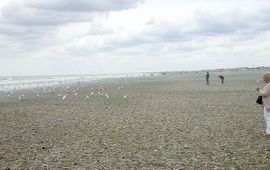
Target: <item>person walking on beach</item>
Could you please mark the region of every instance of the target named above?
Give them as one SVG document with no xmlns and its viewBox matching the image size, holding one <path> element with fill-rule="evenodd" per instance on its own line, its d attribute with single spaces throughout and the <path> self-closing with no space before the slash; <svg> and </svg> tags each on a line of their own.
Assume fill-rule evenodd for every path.
<svg viewBox="0 0 270 170">
<path fill-rule="evenodd" d="M 264 118 L 266 123 L 266 130 L 262 132 L 261 133 L 262 136 L 270 137 L 270 72 L 268 72 L 263 75 L 263 79 L 266 84 L 264 88 L 260 90 L 259 88 L 256 89 L 262 97 L 264 114 Z"/>
<path fill-rule="evenodd" d="M 220 81 L 221 79 L 221 84 L 224 84 L 224 76 L 220 75 L 219 74 Z"/>
<path fill-rule="evenodd" d="M 207 70 L 206 77 L 206 84 L 209 85 L 209 76 L 210 78 L 209 73 Z"/>
</svg>

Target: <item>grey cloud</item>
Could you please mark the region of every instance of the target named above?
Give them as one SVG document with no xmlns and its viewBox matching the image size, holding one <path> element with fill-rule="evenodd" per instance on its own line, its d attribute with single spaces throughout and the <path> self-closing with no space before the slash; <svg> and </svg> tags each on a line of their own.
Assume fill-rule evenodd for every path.
<svg viewBox="0 0 270 170">
<path fill-rule="evenodd" d="M 266 9 L 270 9 L 270 7 L 264 6 L 265 7 L 259 6 L 257 11 L 246 13 L 246 11 L 236 10 L 226 11 L 222 13 L 216 13 L 212 14 L 208 12 L 196 12 L 191 23 L 182 23 L 160 22 L 153 19 L 146 23 L 146 28 L 143 32 L 138 35 L 134 35 L 128 39 L 123 39 L 115 40 L 104 45 L 99 51 L 113 51 L 135 47 L 144 45 L 145 46 L 153 44 L 157 47 L 161 44 L 172 43 L 178 43 L 179 47 L 178 51 L 197 51 L 207 47 L 203 45 L 197 47 L 193 47 L 184 46 L 182 47 L 180 46 L 186 42 L 191 41 L 200 37 L 205 38 L 213 36 L 230 36 L 234 37 L 233 40 L 241 41 L 245 41 L 248 39 L 252 39 L 256 37 L 258 33 L 267 30 L 267 26 L 269 25 L 270 18 L 268 14 Z M 218 44 L 221 46 L 223 44 Z"/>
<path fill-rule="evenodd" d="M 190 30 L 183 30 L 183 26 L 181 24 L 177 23 L 159 22 L 154 22 L 154 23 L 145 29 L 144 32 L 145 36 L 149 38 L 147 39 L 150 41 L 167 42 L 173 42 L 184 41 L 188 39 Z"/>
<path fill-rule="evenodd" d="M 10 56 L 20 56 L 27 55 L 28 51 L 36 52 L 58 44 L 55 33 L 60 26 L 64 26 L 70 23 L 79 23 L 81 22 L 90 23 L 97 17 L 101 17 L 106 16 L 107 12 L 111 11 L 128 9 L 136 6 L 142 0 L 113 0 L 109 1 L 101 0 L 92 1 L 80 0 L 56 0 L 52 1 L 42 0 L 10 0 L 7 4 L 0 9 L 0 34 L 1 38 L 0 42 L 0 46 L 7 46 L 12 48 L 6 48 L 1 50 L 9 53 L 9 55 L 1 55 L 0 57 L 3 58 Z M 109 30 L 104 28 L 100 25 L 93 25 L 84 35 L 103 35 L 113 33 Z"/>
<path fill-rule="evenodd" d="M 227 11 L 218 13 L 212 14 L 208 12 L 200 12 L 196 13 L 194 18 L 198 25 L 198 29 L 196 32 L 199 34 L 204 34 L 209 35 L 214 34 L 230 34 L 234 33 L 241 34 L 241 33 L 246 34 L 255 34 L 259 32 L 268 30 L 270 25 L 270 17 L 269 15 L 270 5 L 262 3 L 255 8 L 251 11 L 240 10 L 242 8 Z"/>
<path fill-rule="evenodd" d="M 133 35 L 127 39 L 123 39 L 119 38 L 105 44 L 101 47 L 95 48 L 95 50 L 90 52 L 97 53 L 107 51 L 113 52 L 118 51 L 132 49 L 130 48 L 142 47 L 150 49 L 147 53 L 156 50 L 151 50 L 154 46 L 157 49 L 162 48 L 163 45 L 167 43 L 177 43 L 178 48 L 174 49 L 175 51 L 180 52 L 198 51 L 208 47 L 202 43 L 202 44 L 191 45 L 187 45 L 186 42 L 190 42 L 199 38 L 203 40 L 202 41 L 208 37 L 221 36 L 232 36 L 231 41 L 246 41 L 247 39 L 251 39 L 257 36 L 257 33 L 261 32 L 264 25 L 267 25 L 269 21 L 268 13 L 264 9 L 270 9 L 266 7 L 258 7 L 258 11 L 250 13 L 246 13 L 242 11 L 231 10 L 224 13 L 218 13 L 212 14 L 208 12 L 197 12 L 193 17 L 191 23 L 175 23 L 169 22 L 159 21 L 152 19 L 148 22 L 145 23 L 146 27 L 145 30 L 137 35 Z M 222 47 L 226 46 L 226 44 L 219 43 L 218 46 Z M 80 55 L 84 52 L 80 51 Z"/>
<path fill-rule="evenodd" d="M 237 34 L 250 38 L 254 37 L 258 33 L 264 31 L 268 31 L 270 26 L 270 18 L 268 12 L 270 9 L 270 5 L 256 7 L 259 9 L 249 13 L 239 10 L 234 10 L 228 11 L 224 13 L 216 13 L 212 14 L 206 11 L 204 12 L 198 11 L 200 12 L 195 13 L 190 23 L 172 23 L 153 21 L 146 23 L 148 26 L 144 33 L 150 37 L 157 37 L 151 39 L 156 40 L 163 42 L 176 42 L 187 41 L 196 38 L 200 36 L 209 36 L 230 35 Z"/>
<path fill-rule="evenodd" d="M 86 0 L 53 0 L 55 1 L 42 0 L 36 1 L 38 0 L 26 0 L 26 5 L 30 7 L 47 10 L 58 11 L 62 11 L 83 12 L 89 12 L 108 11 L 121 10 L 130 8 L 134 8 L 141 0 L 90 0 L 92 1 Z"/>
<path fill-rule="evenodd" d="M 56 0 L 52 1 L 44 0 L 12 0 L 4 6 L 0 14 L 1 15 L 0 22 L 10 23 L 12 24 L 32 26 L 41 25 L 58 25 L 67 23 L 78 22 L 88 22 L 98 15 L 102 15 L 110 11 L 121 10 L 125 9 L 134 8 L 142 0 L 109 0 L 111 1 L 103 0 L 90 0 L 92 1 L 84 0 Z"/>
<path fill-rule="evenodd" d="M 86 14 L 68 12 L 64 13 L 59 12 L 55 11 L 49 11 L 30 8 L 23 6 L 23 4 L 19 5 L 14 5 L 14 6 L 9 4 L 7 7 L 2 10 L 2 13 L 1 22 L 8 24 L 20 25 L 31 26 L 43 26 L 58 25 L 66 23 L 75 22 L 87 21 L 91 21 L 93 17 L 93 14 L 89 13 L 84 13 Z"/>
<path fill-rule="evenodd" d="M 13 24 L 8 24 L 1 22 L 0 23 L 0 34 L 5 35 L 11 35 L 15 36 L 13 35 L 23 34 L 25 33 L 25 29 L 21 27 L 12 25 Z"/>
<path fill-rule="evenodd" d="M 229 22 L 225 22 L 221 17 L 216 17 L 206 16 L 208 17 L 198 19 L 198 29 L 193 33 L 196 33 L 204 35 L 208 35 L 225 34 L 232 33 L 236 31 L 237 29 L 237 27 L 233 24 Z"/>
</svg>

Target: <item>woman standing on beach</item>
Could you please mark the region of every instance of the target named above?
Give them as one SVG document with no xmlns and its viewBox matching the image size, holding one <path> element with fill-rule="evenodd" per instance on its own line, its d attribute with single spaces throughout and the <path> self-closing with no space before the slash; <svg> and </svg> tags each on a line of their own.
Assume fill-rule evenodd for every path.
<svg viewBox="0 0 270 170">
<path fill-rule="evenodd" d="M 261 134 L 264 136 L 270 137 L 270 72 L 263 74 L 263 79 L 265 83 L 267 83 L 264 88 L 260 90 L 258 87 L 257 90 L 262 97 L 263 102 L 264 116 L 266 123 L 266 131 L 263 131 Z"/>
</svg>

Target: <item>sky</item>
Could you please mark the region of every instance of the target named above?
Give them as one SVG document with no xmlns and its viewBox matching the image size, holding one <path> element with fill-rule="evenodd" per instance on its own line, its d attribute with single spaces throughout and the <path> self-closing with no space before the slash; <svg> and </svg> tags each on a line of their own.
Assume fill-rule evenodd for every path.
<svg viewBox="0 0 270 170">
<path fill-rule="evenodd" d="M 159 0 L 0 0 L 0 76 L 49 75 L 106 74 L 141 72 L 180 71 L 239 67 L 270 66 L 270 4 L 268 0 Z"/>
</svg>

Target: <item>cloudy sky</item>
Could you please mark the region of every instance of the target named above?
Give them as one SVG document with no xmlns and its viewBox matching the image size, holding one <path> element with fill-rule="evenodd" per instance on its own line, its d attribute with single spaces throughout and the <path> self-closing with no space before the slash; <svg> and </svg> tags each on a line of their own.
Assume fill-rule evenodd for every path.
<svg viewBox="0 0 270 170">
<path fill-rule="evenodd" d="M 117 73 L 155 71 L 193 70 L 247 66 L 270 66 L 270 4 L 268 0 L 136 0 L 0 0 L 0 76 L 19 75 L 84 74 Z"/>
</svg>

